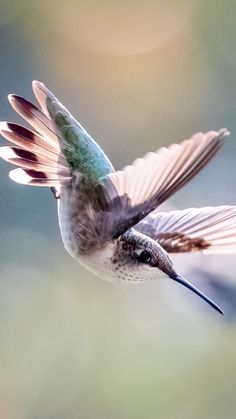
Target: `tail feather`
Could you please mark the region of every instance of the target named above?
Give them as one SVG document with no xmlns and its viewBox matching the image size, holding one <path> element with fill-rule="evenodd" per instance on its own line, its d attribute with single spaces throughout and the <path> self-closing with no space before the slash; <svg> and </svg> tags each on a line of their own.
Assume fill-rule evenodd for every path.
<svg viewBox="0 0 236 419">
<path fill-rule="evenodd" d="M 46 107 L 45 96 L 37 86 L 33 83 L 34 92 L 37 99 L 42 110 L 39 109 L 34 105 L 22 97 L 15 95 L 9 95 L 9 101 L 15 111 L 25 119 L 32 127 L 35 131 L 30 130 L 17 124 L 6 122 L 0 122 L 0 134 L 6 139 L 15 145 L 9 146 L 0 147 L 0 157 L 9 162 L 20 167 L 20 168 L 13 170 L 9 173 L 10 178 L 16 182 L 30 185 L 56 187 L 58 191 L 61 185 L 70 181 L 70 173 L 65 156 L 61 153 L 58 138 L 55 132 Z"/>
<path fill-rule="evenodd" d="M 43 170 L 49 173 L 52 173 L 64 176 L 68 174 L 68 170 L 54 159 L 50 157 L 46 157 L 39 154 L 36 154 L 30 151 L 15 147 L 3 146 L 5 147 L 0 147 L 0 157 L 9 162 L 20 167 L 30 169 L 36 170 L 43 171 Z"/>
<path fill-rule="evenodd" d="M 30 102 L 20 96 L 11 94 L 8 97 L 10 103 L 15 111 L 21 116 L 37 131 L 46 137 L 48 142 L 53 146 L 54 146 L 55 150 L 60 151 L 60 148 L 58 142 L 57 136 L 54 131 L 53 125 L 46 115 L 42 112 L 34 105 Z"/>
<path fill-rule="evenodd" d="M 60 154 L 51 143 L 47 142 L 44 137 L 37 133 L 21 126 L 17 124 L 3 121 L 0 124 L 0 134 L 6 139 L 16 145 L 21 147 L 25 149 L 31 150 L 39 153 L 48 155 L 48 151 L 56 156 L 59 156 Z"/>
<path fill-rule="evenodd" d="M 48 107 L 50 107 L 51 114 L 55 120 L 58 116 L 58 119 L 63 119 L 63 123 L 66 122 L 71 124 L 71 125 L 75 124 L 78 129 L 91 141 L 93 141 L 88 133 L 85 129 L 71 114 L 66 108 L 54 95 L 44 84 L 38 81 L 32 81 L 32 85 L 34 93 L 44 113 L 50 118 L 49 114 Z M 66 138 L 59 138 L 63 144 Z M 58 137 L 58 132 L 57 135 Z"/>
<path fill-rule="evenodd" d="M 9 177 L 15 182 L 27 185 L 39 186 L 56 187 L 59 189 L 61 185 L 67 184 L 71 177 L 67 177 L 55 174 L 46 173 L 46 172 L 28 169 L 24 169 L 18 168 L 9 172 Z"/>
<path fill-rule="evenodd" d="M 42 88 L 43 84 L 37 81 L 33 81 L 32 84 L 33 91 L 38 102 L 44 114 L 49 118 L 50 118 L 47 108 L 46 102 L 46 98 L 44 90 Z"/>
<path fill-rule="evenodd" d="M 26 120 L 33 130 L 26 129 L 16 124 L 5 122 L 0 122 L 0 134 L 12 143 L 18 147 L 3 148 L 0 152 L 0 156 L 9 162 L 20 166 L 23 170 L 34 170 L 45 174 L 47 182 L 40 180 L 40 182 L 46 185 L 48 181 L 54 187 L 53 181 L 58 182 L 58 180 L 62 182 L 70 180 L 73 173 L 77 172 L 91 179 L 96 181 L 114 170 L 106 155 L 85 130 L 47 88 L 40 82 L 34 81 L 32 84 L 33 90 L 38 103 L 38 107 L 33 104 L 22 97 L 14 94 L 8 96 L 10 103 L 15 111 Z M 13 172 L 12 179 L 22 183 L 39 184 L 38 178 L 31 179 L 28 183 L 28 172 L 26 177 L 22 176 L 22 172 Z M 29 155 L 19 150 L 19 148 L 33 154 Z M 52 174 L 56 174 L 58 178 L 52 177 Z"/>
<path fill-rule="evenodd" d="M 65 107 L 43 83 L 34 80 L 33 85 L 33 89 L 36 97 L 41 107 L 53 122 L 54 131 L 57 135 L 58 140 L 61 151 L 65 157 L 72 172 L 78 172 L 90 179 L 97 181 L 102 177 L 114 171 L 114 169 L 111 163 L 103 151 L 83 127 L 71 114 Z"/>
</svg>

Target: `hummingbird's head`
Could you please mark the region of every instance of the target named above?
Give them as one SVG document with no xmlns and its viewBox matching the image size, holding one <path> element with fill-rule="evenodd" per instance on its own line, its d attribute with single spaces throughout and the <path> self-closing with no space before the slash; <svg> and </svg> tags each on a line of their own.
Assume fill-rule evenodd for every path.
<svg viewBox="0 0 236 419">
<path fill-rule="evenodd" d="M 143 234 L 138 232 L 134 229 L 130 229 L 123 235 L 116 240 L 112 258 L 113 270 L 114 274 L 122 281 L 140 281 L 159 278 L 170 278 L 175 281 L 186 287 L 203 299 L 215 309 L 223 314 L 222 309 L 204 294 L 184 278 L 176 272 L 172 262 L 167 252 L 154 240 Z"/>
<path fill-rule="evenodd" d="M 117 272 L 117 275 L 120 275 L 120 279 L 129 281 L 142 281 L 156 278 L 159 276 L 169 276 L 169 273 L 173 271 L 173 264 L 167 253 L 157 242 L 143 234 L 140 233 L 132 229 L 128 231 L 118 239 L 116 241 L 112 261 Z"/>
</svg>

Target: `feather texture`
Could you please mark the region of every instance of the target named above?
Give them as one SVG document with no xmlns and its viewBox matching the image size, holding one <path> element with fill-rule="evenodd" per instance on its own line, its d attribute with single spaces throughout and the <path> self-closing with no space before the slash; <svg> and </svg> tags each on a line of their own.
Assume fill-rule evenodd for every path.
<svg viewBox="0 0 236 419">
<path fill-rule="evenodd" d="M 4 146 L 6 147 L 0 147 L 0 157 L 9 162 L 20 167 L 25 168 L 41 171 L 43 170 L 49 173 L 56 173 L 59 177 L 61 173 L 62 176 L 68 174 L 68 171 L 66 167 L 62 165 L 55 159 L 49 157 L 34 153 L 30 151 L 16 147 Z"/>
<path fill-rule="evenodd" d="M 156 153 L 148 153 L 144 158 L 135 160 L 132 166 L 127 166 L 121 171 L 109 174 L 103 181 L 104 194 L 107 202 L 107 224 L 111 230 L 109 234 L 113 237 L 117 237 L 128 229 L 136 224 L 194 177 L 209 161 L 216 153 L 219 150 L 229 133 L 225 128 L 217 132 L 215 131 L 210 131 L 204 134 L 200 133 L 196 134 L 189 139 L 185 140 L 179 144 L 173 144 L 167 148 L 163 147 L 159 149 Z"/>
<path fill-rule="evenodd" d="M 58 187 L 62 185 L 67 184 L 70 178 L 59 176 L 55 174 L 45 173 L 45 172 L 27 169 L 23 169 L 19 168 L 13 170 L 9 172 L 9 177 L 15 182 L 27 185 L 37 186 Z"/>
<path fill-rule="evenodd" d="M 5 138 L 19 147 L 27 151 L 35 154 L 33 158 L 29 159 L 24 154 L 24 158 L 18 154 L 21 152 L 15 148 L 11 151 L 7 149 L 0 150 L 0 157 L 14 164 L 18 164 L 23 169 L 30 169 L 41 172 L 45 170 L 45 175 L 52 173 L 57 174 L 58 179 L 65 176 L 68 180 L 74 172 L 79 172 L 93 182 L 97 182 L 99 178 L 106 175 L 114 170 L 107 156 L 86 131 L 48 89 L 40 82 L 34 81 L 32 84 L 34 93 L 41 109 L 20 96 L 12 94 L 8 96 L 10 103 L 15 111 L 21 116 L 30 124 L 34 131 L 22 127 L 16 124 L 4 122 L 0 122 L 0 132 Z M 21 174 L 20 176 L 14 174 L 14 180 L 24 179 L 28 179 L 28 174 L 23 179 L 22 172 L 15 172 Z M 39 184 L 36 178 L 34 184 Z M 46 160 L 41 157 L 46 157 Z"/>
<path fill-rule="evenodd" d="M 52 123 L 46 115 L 34 105 L 21 96 L 10 94 L 8 97 L 10 103 L 14 110 L 28 122 L 37 132 L 41 133 L 54 148 L 58 152 L 60 152 L 60 149 L 57 136 Z"/>
<path fill-rule="evenodd" d="M 52 143 L 47 141 L 48 138 L 13 123 L 1 122 L 0 125 L 0 132 L 4 138 L 18 146 L 9 147 L 9 146 L 0 147 L 0 157 L 13 164 L 21 167 L 21 170 L 14 170 L 10 172 L 10 178 L 19 183 L 41 186 L 55 186 L 59 184 L 59 178 L 64 182 L 66 177 L 67 181 L 68 181 L 70 177 L 66 160 Z M 35 172 L 44 173 L 44 179 L 47 179 L 47 182 L 38 179 Z M 33 170 L 34 177 L 28 174 L 29 170 Z"/>
<path fill-rule="evenodd" d="M 33 84 L 33 89 L 38 100 L 41 106 L 49 116 L 50 120 L 53 122 L 53 126 L 57 136 L 62 154 L 64 155 L 72 172 L 78 171 L 92 182 L 97 182 L 99 178 L 108 174 L 114 171 L 113 166 L 104 152 L 83 127 L 59 101 L 47 87 L 42 83 L 34 81 Z"/>
<path fill-rule="evenodd" d="M 206 133 L 198 133 L 179 144 L 173 144 L 168 147 L 161 147 L 156 153 L 152 152 L 141 158 L 136 159 L 131 166 L 127 166 L 121 171 L 112 173 L 108 176 L 118 192 L 120 196 L 128 194 L 132 206 L 142 203 L 154 195 L 158 196 L 159 204 L 166 199 L 181 187 L 197 173 L 211 158 L 218 150 L 229 133 L 225 128 L 217 132 L 212 130 Z"/>
<path fill-rule="evenodd" d="M 161 213 L 154 212 L 150 214 L 139 223 L 135 228 L 139 231 L 158 241 L 158 243 L 170 253 L 183 252 L 202 251 L 206 253 L 236 253 L 236 206 L 220 206 L 218 207 L 192 208 L 183 210 L 172 211 L 167 213 L 159 212 Z"/>
</svg>

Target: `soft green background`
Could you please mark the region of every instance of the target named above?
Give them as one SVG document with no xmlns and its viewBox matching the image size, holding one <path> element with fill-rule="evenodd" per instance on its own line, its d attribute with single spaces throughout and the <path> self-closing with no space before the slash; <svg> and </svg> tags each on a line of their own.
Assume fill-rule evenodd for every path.
<svg viewBox="0 0 236 419">
<path fill-rule="evenodd" d="M 195 255 L 174 258 L 179 271 L 206 291 L 220 303 L 226 312 L 224 319 L 188 291 L 169 281 L 126 286 L 104 282 L 94 277 L 66 254 L 61 243 L 56 214 L 56 202 L 47 190 L 21 186 L 9 181 L 7 174 L 10 165 L 1 161 L 0 207 L 0 419 L 236 419 L 236 333 L 234 320 L 236 311 L 235 270 L 235 256 L 208 256 Z M 39 79 L 48 85 L 100 143 L 118 169 L 148 151 L 189 136 L 196 131 L 228 127 L 232 134 L 224 148 L 209 166 L 189 185 L 168 203 L 168 208 L 235 203 L 236 199 L 236 4 L 235 0 L 117 1 L 56 1 L 0 0 L 0 119 L 20 121 L 10 108 L 5 97 L 9 92 L 18 93 L 32 99 L 31 79 Z"/>
</svg>

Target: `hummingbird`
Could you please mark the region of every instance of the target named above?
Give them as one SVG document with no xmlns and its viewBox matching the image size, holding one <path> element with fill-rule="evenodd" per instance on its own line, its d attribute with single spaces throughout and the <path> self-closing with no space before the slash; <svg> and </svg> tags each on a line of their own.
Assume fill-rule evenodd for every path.
<svg viewBox="0 0 236 419">
<path fill-rule="evenodd" d="M 0 147 L 0 158 L 20 167 L 10 171 L 9 175 L 12 180 L 21 184 L 50 187 L 57 201 L 59 226 L 64 245 L 69 254 L 95 274 L 104 279 L 123 282 L 135 282 L 153 279 L 172 279 L 191 290 L 219 312 L 223 314 L 221 308 L 206 295 L 177 272 L 169 255 L 182 252 L 231 253 L 236 251 L 236 206 L 226 206 L 195 208 L 165 212 L 158 211 L 158 207 L 194 177 L 214 157 L 229 136 L 227 128 L 218 131 L 200 132 L 177 144 L 159 148 L 156 152 L 149 152 L 143 158 L 139 158 L 122 170 L 116 171 L 105 153 L 80 124 L 43 83 L 34 80 L 32 86 L 37 102 L 37 106 L 22 97 L 14 94 L 8 96 L 11 106 L 30 125 L 31 130 L 15 123 L 0 122 L 0 134 L 14 145 Z"/>
</svg>

